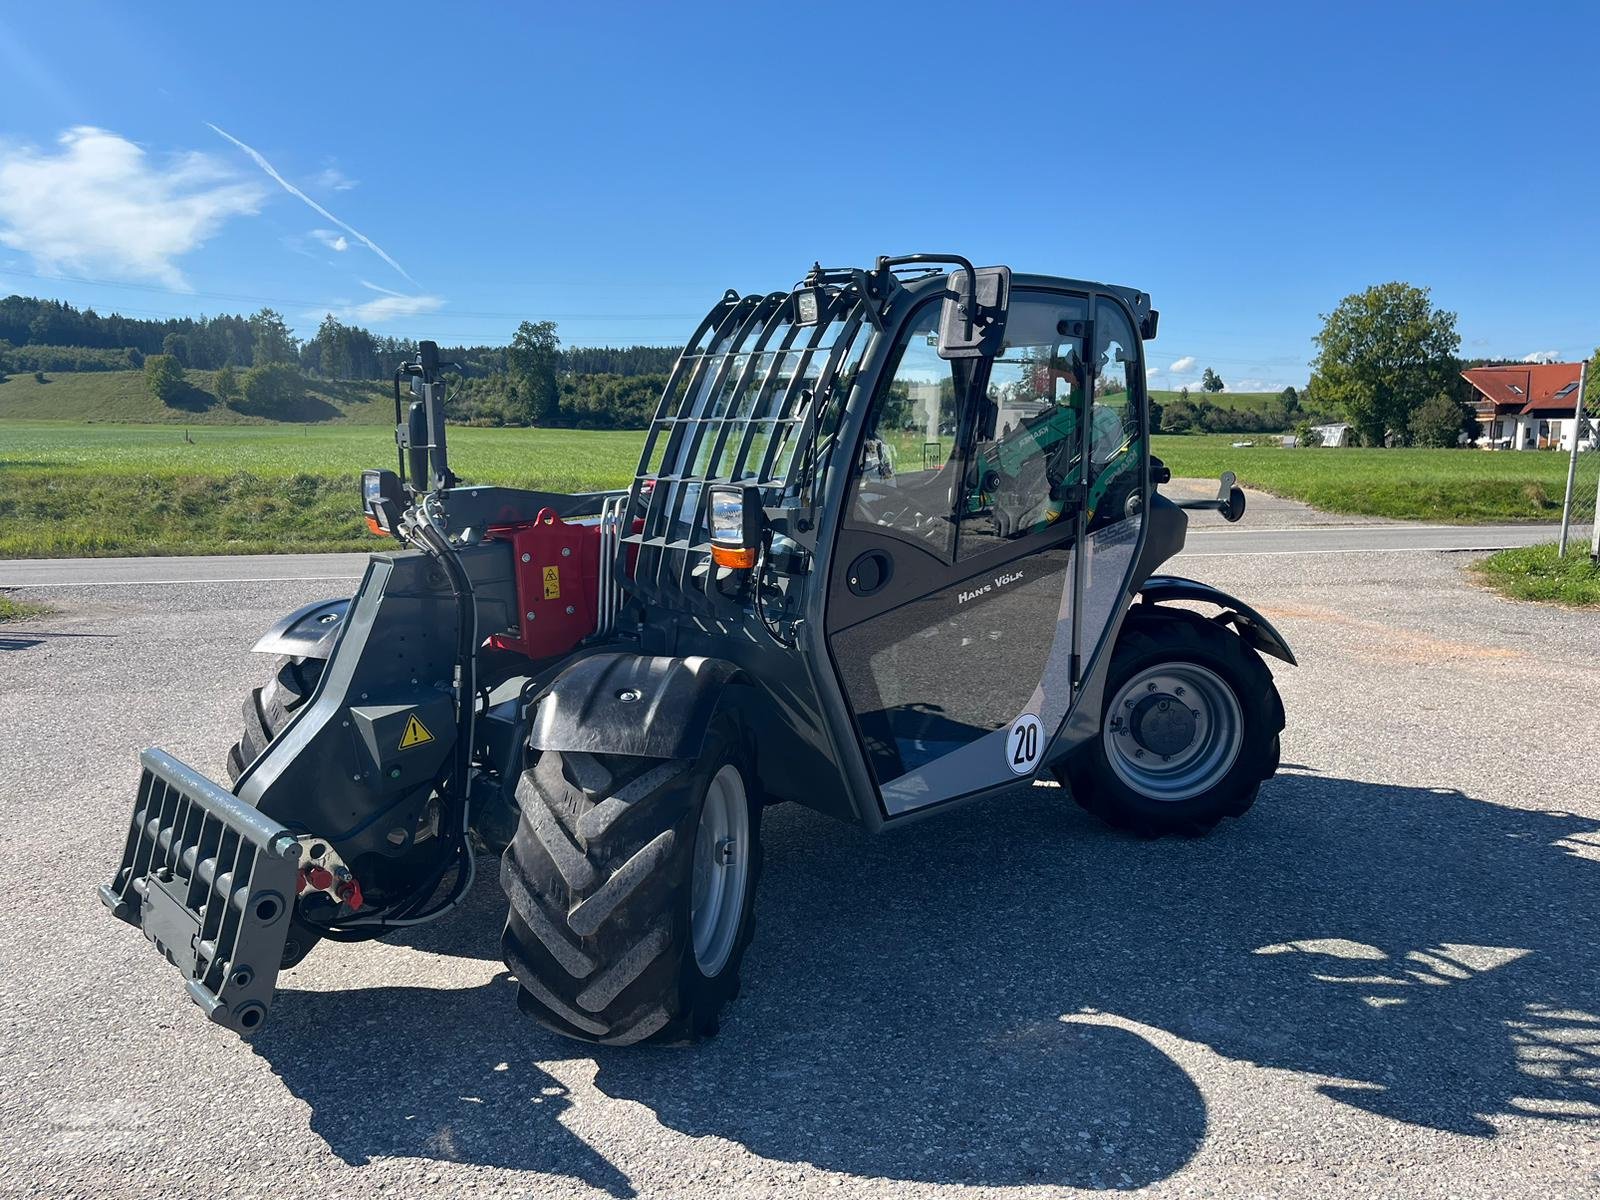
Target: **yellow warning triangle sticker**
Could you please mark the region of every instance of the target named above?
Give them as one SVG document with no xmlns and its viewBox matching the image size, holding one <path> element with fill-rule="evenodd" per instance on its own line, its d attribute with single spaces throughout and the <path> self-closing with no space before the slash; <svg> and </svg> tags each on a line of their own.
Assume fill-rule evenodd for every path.
<svg viewBox="0 0 1600 1200">
<path fill-rule="evenodd" d="M 400 750 L 410 749 L 430 742 L 434 740 L 433 736 L 422 724 L 414 712 L 409 718 L 401 739 L 399 745 Z"/>
</svg>

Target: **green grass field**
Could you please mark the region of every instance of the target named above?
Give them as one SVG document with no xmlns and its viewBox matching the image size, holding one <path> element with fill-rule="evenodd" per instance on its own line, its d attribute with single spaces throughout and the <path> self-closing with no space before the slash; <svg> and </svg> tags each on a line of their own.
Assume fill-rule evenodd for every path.
<svg viewBox="0 0 1600 1200">
<path fill-rule="evenodd" d="M 213 394 L 215 371 L 189 371 L 190 404 L 184 407 L 167 407 L 149 394 L 142 371 L 47 373 L 45 383 L 39 383 L 31 373 L 12 375 L 0 384 L 0 420 L 151 423 L 194 426 L 206 425 L 272 426 L 273 422 L 239 413 L 216 400 Z M 309 380 L 307 391 L 312 407 L 323 415 L 323 423 L 389 424 L 393 422 L 392 390 L 374 382 L 336 382 Z"/>
<path fill-rule="evenodd" d="M 1456 449 L 1282 449 L 1275 436 L 1188 435 L 1155 437 L 1155 451 L 1179 477 L 1211 477 L 1232 469 L 1243 484 L 1335 512 L 1443 522 L 1481 523 L 1549 520 L 1558 519 L 1565 483 L 1567 456 L 1552 452 L 1492 452 Z M 1233 441 L 1254 440 L 1253 448 L 1233 448 Z"/>
<path fill-rule="evenodd" d="M 358 473 L 365 467 L 395 465 L 390 427 L 344 425 L 175 427 L 164 425 L 83 425 L 0 421 L 0 557 L 282 552 L 371 548 L 375 543 L 359 516 Z M 552 431 L 450 427 L 451 460 L 466 481 L 572 491 L 622 487 L 631 479 L 643 439 L 642 432 Z"/>
<path fill-rule="evenodd" d="M 0 557 L 276 552 L 370 548 L 374 543 L 358 515 L 357 476 L 363 467 L 392 465 L 394 450 L 388 428 L 374 425 L 120 425 L 0 421 Z M 1178 477 L 1212 477 L 1231 469 L 1246 484 L 1334 511 L 1439 521 L 1549 520 L 1558 515 L 1566 461 L 1560 454 L 1427 450 L 1282 450 L 1271 437 L 1257 437 L 1254 448 L 1235 448 L 1229 435 L 1157 436 L 1154 448 Z M 467 481 L 569 491 L 622 487 L 632 477 L 643 433 L 450 427 L 452 462 Z"/>
</svg>

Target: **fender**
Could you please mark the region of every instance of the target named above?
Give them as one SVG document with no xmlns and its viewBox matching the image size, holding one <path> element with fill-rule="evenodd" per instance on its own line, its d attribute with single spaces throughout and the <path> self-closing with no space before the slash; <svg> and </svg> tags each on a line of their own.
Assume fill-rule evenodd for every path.
<svg viewBox="0 0 1600 1200">
<path fill-rule="evenodd" d="M 252 647 L 253 652 L 326 660 L 331 656 L 334 642 L 342 626 L 352 598 L 322 600 L 308 604 L 277 620 Z"/>
<path fill-rule="evenodd" d="M 629 653 L 600 653 L 578 660 L 561 673 L 540 697 L 528 744 L 538 750 L 664 758 L 697 758 L 722 694 L 741 674 L 733 662 L 701 656 L 682 658 L 637 655 Z"/>
<path fill-rule="evenodd" d="M 1147 605 L 1170 600 L 1192 601 L 1214 605 L 1226 610 L 1219 619 L 1233 625 L 1241 637 L 1257 652 L 1275 657 L 1292 665 L 1297 665 L 1297 659 L 1287 642 L 1271 623 L 1255 609 L 1223 591 L 1197 581 L 1175 576 L 1157 575 L 1150 577 L 1138 591 Z"/>
</svg>

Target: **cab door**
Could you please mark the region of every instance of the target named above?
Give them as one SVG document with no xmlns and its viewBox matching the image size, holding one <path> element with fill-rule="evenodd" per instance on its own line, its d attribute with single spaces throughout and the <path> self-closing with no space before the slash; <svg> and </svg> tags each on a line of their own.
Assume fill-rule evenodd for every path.
<svg viewBox="0 0 1600 1200">
<path fill-rule="evenodd" d="M 1073 621 L 1081 584 L 1078 550 L 1085 540 L 1093 464 L 1084 451 L 1096 380 L 1085 348 L 1095 346 L 1090 297 L 1055 292 L 1014 290 L 1001 352 L 993 359 L 943 359 L 937 354 L 938 300 L 912 313 L 862 428 L 832 561 L 825 628 L 830 650 L 887 818 L 1032 775 L 1071 705 L 1085 631 Z"/>
</svg>

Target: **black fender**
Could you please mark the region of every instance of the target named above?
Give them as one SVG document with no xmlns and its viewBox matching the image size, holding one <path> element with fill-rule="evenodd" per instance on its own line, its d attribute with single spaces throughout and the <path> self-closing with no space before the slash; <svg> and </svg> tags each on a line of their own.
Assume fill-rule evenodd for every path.
<svg viewBox="0 0 1600 1200">
<path fill-rule="evenodd" d="M 1217 606 L 1225 610 L 1219 619 L 1232 624 L 1242 638 L 1259 653 L 1272 656 L 1295 666 L 1298 661 L 1287 642 L 1271 623 L 1255 609 L 1221 590 L 1200 582 L 1176 576 L 1153 575 L 1140 587 L 1139 594 L 1148 605 L 1173 600 L 1198 602 Z"/>
<path fill-rule="evenodd" d="M 334 643 L 353 599 L 343 598 L 314 602 L 301 607 L 276 621 L 251 648 L 255 652 L 325 660 L 331 656 Z"/>
<path fill-rule="evenodd" d="M 701 656 L 681 658 L 602 652 L 579 660 L 565 669 L 540 696 L 528 743 L 535 750 L 666 758 L 697 758 L 723 692 L 741 674 L 733 662 Z"/>
</svg>

